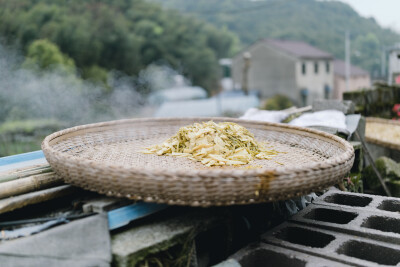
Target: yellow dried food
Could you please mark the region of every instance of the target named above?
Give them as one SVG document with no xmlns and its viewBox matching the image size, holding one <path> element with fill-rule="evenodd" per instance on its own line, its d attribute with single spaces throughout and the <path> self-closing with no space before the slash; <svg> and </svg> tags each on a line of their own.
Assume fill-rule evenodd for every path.
<svg viewBox="0 0 400 267">
<path fill-rule="evenodd" d="M 169 155 L 179 157 L 185 157 L 202 163 L 207 166 L 240 165 L 247 164 L 255 159 L 270 159 L 279 153 L 273 149 L 267 150 L 263 144 L 256 141 L 253 134 L 249 132 L 246 128 L 235 123 L 229 122 L 216 123 L 209 121 L 210 122 L 199 123 L 179 128 L 178 133 L 159 145 L 155 145 L 147 148 L 142 153 L 162 155 Z"/>
<path fill-rule="evenodd" d="M 367 122 L 365 132 L 365 136 L 368 138 L 376 139 L 382 141 L 394 144 L 400 145 L 400 125 L 394 125 L 381 123 Z"/>
</svg>

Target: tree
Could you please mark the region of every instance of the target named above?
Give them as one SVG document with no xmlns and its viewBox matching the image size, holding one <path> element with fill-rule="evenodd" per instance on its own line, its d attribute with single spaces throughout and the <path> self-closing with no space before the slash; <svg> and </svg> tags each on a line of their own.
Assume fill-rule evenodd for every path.
<svg viewBox="0 0 400 267">
<path fill-rule="evenodd" d="M 380 69 L 381 46 L 379 40 L 375 34 L 371 32 L 365 35 L 360 35 L 354 40 L 353 45 L 354 46 L 352 59 L 354 64 L 362 66 L 371 71 L 373 76 L 375 73 L 379 73 Z"/>
<path fill-rule="evenodd" d="M 28 48 L 26 59 L 23 64 L 24 67 L 31 68 L 42 70 L 48 70 L 52 68 L 60 68 L 64 71 L 71 73 L 75 73 L 75 65 L 73 59 L 70 58 L 62 53 L 58 47 L 58 46 L 45 39 L 34 41 Z"/>
<path fill-rule="evenodd" d="M 106 0 L 95 1 L 91 0 L 72 0 L 68 1 L 54 0 L 17 1 L 11 0 L 0 0 L 0 35 L 4 35 L 11 42 L 17 39 L 27 53 L 32 42 L 39 39 L 46 39 L 56 45 L 63 54 L 73 59 L 77 68 L 81 69 L 83 73 L 93 66 L 97 66 L 107 71 L 117 70 L 131 76 L 137 76 L 141 70 L 154 63 L 164 63 L 182 72 L 188 77 L 192 77 L 195 85 L 199 85 L 211 91 L 216 89 L 216 73 L 212 71 L 218 68 L 218 58 L 232 55 L 232 51 L 237 50 L 237 37 L 226 29 L 221 30 L 192 16 L 183 15 L 176 11 L 170 10 L 163 10 L 161 6 L 144 0 L 118 0 L 114 1 Z"/>
</svg>

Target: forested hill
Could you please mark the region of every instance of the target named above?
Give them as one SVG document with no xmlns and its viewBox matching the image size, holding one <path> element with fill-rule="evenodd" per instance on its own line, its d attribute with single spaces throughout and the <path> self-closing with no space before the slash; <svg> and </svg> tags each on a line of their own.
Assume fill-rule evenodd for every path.
<svg viewBox="0 0 400 267">
<path fill-rule="evenodd" d="M 150 0 L 162 3 L 165 7 L 177 9 L 188 14 L 193 14 L 202 19 L 213 24 L 219 28 L 227 29 L 237 34 L 243 47 L 263 38 L 275 38 L 301 40 L 309 43 L 327 51 L 339 58 L 344 58 L 344 38 L 346 29 L 350 30 L 352 50 L 352 63 L 369 70 L 373 75 L 380 71 L 381 47 L 391 45 L 400 41 L 400 35 L 388 29 L 381 28 L 373 18 L 363 18 L 348 5 L 338 1 L 294 0 L 280 0 L 260 1 L 238 0 Z"/>
<path fill-rule="evenodd" d="M 142 0 L 72 0 L 68 1 L 58 0 L 0 0 L 0 39 L 9 43 L 19 43 L 23 51 L 27 52 L 30 44 L 39 39 L 46 39 L 59 47 L 62 53 L 73 59 L 75 64 L 84 74 L 99 73 L 99 71 L 118 70 L 129 75 L 135 75 L 148 65 L 152 63 L 164 63 L 186 75 L 194 84 L 202 86 L 210 90 L 215 89 L 218 78 L 218 59 L 230 55 L 237 37 L 225 30 L 221 30 L 201 20 L 182 15 L 177 11 L 164 11 L 160 5 Z"/>
</svg>

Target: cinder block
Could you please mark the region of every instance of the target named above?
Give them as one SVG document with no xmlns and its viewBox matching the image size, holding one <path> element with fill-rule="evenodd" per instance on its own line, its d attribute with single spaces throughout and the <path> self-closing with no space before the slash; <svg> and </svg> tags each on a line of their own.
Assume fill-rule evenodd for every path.
<svg viewBox="0 0 400 267">
<path fill-rule="evenodd" d="M 332 186 L 328 191 L 312 202 L 315 204 L 334 206 L 339 206 L 367 208 L 371 206 L 374 199 L 374 195 L 370 195 L 357 193 L 352 193 L 346 192 L 339 190 Z"/>
<path fill-rule="evenodd" d="M 335 188 L 328 191 L 313 202 L 313 204 L 320 205 L 324 205 L 337 207 L 354 209 L 365 212 L 369 212 L 372 214 L 380 213 L 385 216 L 397 216 L 400 212 L 400 199 L 393 197 L 388 197 L 376 195 L 364 194 L 345 192 L 339 190 Z"/>
<path fill-rule="evenodd" d="M 214 267 L 242 267 L 236 260 L 232 259 L 227 259 L 229 260 L 226 260 L 218 264 L 213 266 Z"/>
<path fill-rule="evenodd" d="M 400 245 L 400 214 L 393 212 L 389 212 L 381 210 L 372 213 L 371 210 L 363 210 L 358 208 L 346 207 L 340 207 L 311 204 L 290 219 L 293 222 L 304 224 L 334 231 L 345 233 L 356 236 L 360 236 L 374 240 L 378 240 Z"/>
<path fill-rule="evenodd" d="M 262 241 L 271 244 L 293 250 L 334 261 L 338 262 L 338 267 L 342 264 L 347 264 L 357 266 L 379 266 L 383 265 L 392 266 L 398 266 L 400 262 L 400 246 L 395 244 L 373 240 L 357 236 L 340 233 L 333 231 L 312 227 L 302 225 L 297 223 L 285 222 L 262 236 Z"/>
<path fill-rule="evenodd" d="M 338 262 L 328 260 L 322 257 L 312 256 L 308 254 L 264 243 L 254 243 L 240 250 L 229 258 L 231 259 L 214 266 L 215 267 L 248 267 L 271 266 L 282 266 L 295 267 L 299 266 L 310 267 L 329 267 L 338 266 Z M 339 264 L 342 266 L 350 266 L 345 264 Z"/>
</svg>

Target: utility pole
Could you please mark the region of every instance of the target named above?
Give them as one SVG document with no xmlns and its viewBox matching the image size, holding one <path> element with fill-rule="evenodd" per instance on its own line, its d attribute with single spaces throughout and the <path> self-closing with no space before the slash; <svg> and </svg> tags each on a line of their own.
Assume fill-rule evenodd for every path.
<svg viewBox="0 0 400 267">
<path fill-rule="evenodd" d="M 381 58 L 381 78 L 385 80 L 387 79 L 385 79 L 386 71 L 386 51 L 385 47 L 382 47 Z"/>
<path fill-rule="evenodd" d="M 347 30 L 345 34 L 345 71 L 346 87 L 346 91 L 349 91 L 350 87 L 349 82 L 350 84 L 350 46 L 349 31 Z"/>
<path fill-rule="evenodd" d="M 243 55 L 244 64 L 243 69 L 242 86 L 242 90 L 243 90 L 245 95 L 247 96 L 249 91 L 248 84 L 248 73 L 250 66 L 251 55 L 250 52 L 245 52 Z"/>
</svg>

